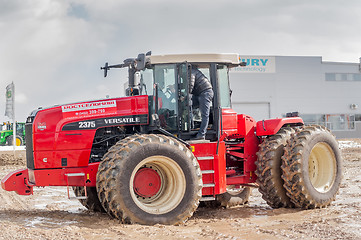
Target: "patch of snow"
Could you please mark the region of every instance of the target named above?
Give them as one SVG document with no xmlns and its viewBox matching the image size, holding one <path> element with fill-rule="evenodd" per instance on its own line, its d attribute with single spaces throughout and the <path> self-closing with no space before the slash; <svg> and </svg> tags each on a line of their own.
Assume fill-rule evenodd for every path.
<svg viewBox="0 0 361 240">
<path fill-rule="evenodd" d="M 0 151 L 11 151 L 13 150 L 13 146 L 0 146 Z M 16 151 L 21 150 L 25 150 L 25 146 L 15 146 L 15 149 Z"/>
<path fill-rule="evenodd" d="M 361 144 L 353 141 L 351 140 L 342 140 L 338 141 L 339 143 L 339 147 L 340 149 L 355 148 L 361 148 Z"/>
</svg>

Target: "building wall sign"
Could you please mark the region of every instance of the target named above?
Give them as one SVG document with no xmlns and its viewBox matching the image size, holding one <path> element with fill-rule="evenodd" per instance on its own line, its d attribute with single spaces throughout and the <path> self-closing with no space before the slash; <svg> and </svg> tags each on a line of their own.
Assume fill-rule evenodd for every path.
<svg viewBox="0 0 361 240">
<path fill-rule="evenodd" d="M 259 56 L 240 56 L 239 59 L 241 62 L 245 62 L 248 64 L 244 67 L 237 67 L 232 69 L 232 72 L 243 73 L 275 73 L 276 64 L 275 63 L 275 57 Z"/>
</svg>

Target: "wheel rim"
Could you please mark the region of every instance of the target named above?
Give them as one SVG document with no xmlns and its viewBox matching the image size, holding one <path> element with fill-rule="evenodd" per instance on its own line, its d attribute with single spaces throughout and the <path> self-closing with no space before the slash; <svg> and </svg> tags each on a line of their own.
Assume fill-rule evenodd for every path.
<svg viewBox="0 0 361 240">
<path fill-rule="evenodd" d="M 148 167 L 146 166 L 140 169 L 139 169 L 135 175 L 133 183 L 133 188 L 135 192 L 138 196 L 146 198 L 150 198 L 156 196 L 158 192 L 159 193 L 161 186 L 161 178 L 157 171 L 152 168 L 152 166 Z"/>
<path fill-rule="evenodd" d="M 21 140 L 18 138 L 16 138 L 16 146 L 20 146 L 21 144 Z"/>
<path fill-rule="evenodd" d="M 332 149 L 327 143 L 322 142 L 316 144 L 312 149 L 310 155 L 308 163 L 309 163 L 309 176 L 311 183 L 315 189 L 319 192 L 324 193 L 329 191 L 335 180 L 336 176 L 336 158 Z"/>
<path fill-rule="evenodd" d="M 245 187 L 237 185 L 227 185 L 227 193 L 228 193 L 233 196 L 235 196 L 244 191 Z"/>
<path fill-rule="evenodd" d="M 163 156 L 158 155 L 149 157 L 143 160 L 136 166 L 131 175 L 130 182 L 130 190 L 131 196 L 136 205 L 144 211 L 151 214 L 163 214 L 169 212 L 178 206 L 182 199 L 185 193 L 186 185 L 185 177 L 183 172 L 179 165 L 173 159 Z"/>
</svg>

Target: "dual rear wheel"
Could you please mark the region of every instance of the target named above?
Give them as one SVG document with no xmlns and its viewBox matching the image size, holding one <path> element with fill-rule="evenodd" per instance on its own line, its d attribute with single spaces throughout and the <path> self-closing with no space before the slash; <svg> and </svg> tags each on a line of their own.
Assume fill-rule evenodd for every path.
<svg viewBox="0 0 361 240">
<path fill-rule="evenodd" d="M 333 135 L 325 128 L 320 126 L 306 126 L 298 129 L 286 128 L 282 128 L 276 135 L 266 138 L 260 145 L 260 149 L 258 153 L 257 168 L 256 173 L 258 177 L 259 190 L 266 201 L 272 208 L 287 207 L 295 207 L 307 209 L 326 207 L 334 200 L 340 186 L 342 178 L 342 162 L 340 153 L 337 142 Z"/>
</svg>

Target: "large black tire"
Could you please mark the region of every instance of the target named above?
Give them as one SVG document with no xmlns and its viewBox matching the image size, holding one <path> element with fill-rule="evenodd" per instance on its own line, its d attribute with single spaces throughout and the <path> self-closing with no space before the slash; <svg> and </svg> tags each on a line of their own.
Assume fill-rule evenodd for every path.
<svg viewBox="0 0 361 240">
<path fill-rule="evenodd" d="M 293 135 L 285 149 L 285 153 L 283 157 L 282 171 L 283 171 L 284 186 L 287 191 L 287 194 L 296 207 L 306 209 L 321 208 L 329 205 L 335 198 L 340 186 L 342 178 L 342 162 L 338 144 L 334 136 L 325 128 L 321 126 L 304 126 L 297 134 Z"/>
<path fill-rule="evenodd" d="M 287 141 L 291 138 L 291 134 L 295 133 L 295 129 L 288 127 L 279 129 L 277 134 L 268 137 L 263 140 L 259 147 L 259 151 L 257 153 L 258 158 L 256 162 L 257 168 L 256 173 L 257 177 L 257 182 L 259 186 L 259 191 L 262 195 L 262 198 L 273 208 L 290 207 L 294 206 L 290 199 L 287 195 L 283 185 L 282 172 L 281 168 L 282 162 L 282 157 L 284 153 L 284 148 L 287 144 Z"/>
<path fill-rule="evenodd" d="M 99 198 L 102 205 L 109 215 L 116 217 L 125 223 L 136 223 L 149 225 L 160 224 L 179 224 L 184 222 L 193 215 L 198 206 L 202 193 L 202 178 L 200 168 L 196 159 L 190 150 L 183 144 L 167 136 L 151 134 L 152 135 L 136 135 L 125 138 L 109 149 L 99 166 L 97 177 L 97 189 Z"/>
<path fill-rule="evenodd" d="M 22 137 L 21 137 L 17 135 L 16 138 L 16 146 L 20 146 L 24 145 L 24 141 L 23 141 Z M 13 136 L 8 136 L 10 137 L 7 137 L 6 141 L 6 145 L 8 146 L 12 146 L 13 144 Z"/>
<path fill-rule="evenodd" d="M 92 211 L 97 212 L 105 212 L 105 211 L 100 202 L 98 197 L 96 187 L 86 187 L 87 193 L 87 198 L 85 199 L 79 199 L 79 201 L 83 206 Z M 73 190 L 76 197 L 86 196 L 85 195 L 85 188 L 83 187 L 73 187 Z"/>
</svg>

